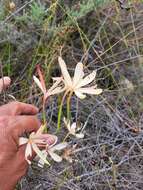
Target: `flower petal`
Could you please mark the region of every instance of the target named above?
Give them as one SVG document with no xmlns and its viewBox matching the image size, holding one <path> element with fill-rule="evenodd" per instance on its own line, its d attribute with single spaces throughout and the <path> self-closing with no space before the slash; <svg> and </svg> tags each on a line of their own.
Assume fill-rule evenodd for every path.
<svg viewBox="0 0 143 190">
<path fill-rule="evenodd" d="M 77 86 L 77 88 L 79 88 L 86 85 L 90 83 L 95 79 L 96 75 L 96 71 L 93 71 L 93 72 L 85 77 Z"/>
<path fill-rule="evenodd" d="M 62 77 L 56 77 L 55 81 L 56 81 L 48 91 L 53 91 L 61 82 L 62 81 Z"/>
<path fill-rule="evenodd" d="M 50 164 L 45 157 L 42 152 L 35 143 L 32 143 L 32 147 L 35 152 L 43 161 L 45 163 L 49 165 L 50 165 Z"/>
<path fill-rule="evenodd" d="M 35 135 L 37 136 L 38 135 L 42 134 L 45 128 L 46 128 L 46 124 L 42 124 L 38 130 L 37 131 Z"/>
<path fill-rule="evenodd" d="M 62 143 L 60 143 L 56 145 L 55 145 L 48 150 L 51 150 L 52 152 L 56 150 L 61 150 L 67 147 L 68 145 L 68 143 L 66 142 Z"/>
<path fill-rule="evenodd" d="M 37 70 L 40 82 L 42 86 L 42 87 L 46 93 L 46 87 L 44 77 L 41 70 L 40 65 L 35 66 L 37 67 Z"/>
<path fill-rule="evenodd" d="M 72 80 L 67 69 L 67 67 L 64 61 L 60 56 L 58 59 L 62 74 L 64 78 L 64 82 L 67 84 L 65 85 L 72 86 Z"/>
<path fill-rule="evenodd" d="M 43 167 L 45 163 L 43 160 L 43 159 L 40 159 L 38 162 L 38 166 L 42 168 L 43 168 Z M 47 151 L 43 150 L 42 153 L 44 158 L 45 160 L 46 159 L 48 154 Z"/>
<path fill-rule="evenodd" d="M 27 143 L 25 151 L 25 159 L 30 165 L 31 163 L 32 162 L 28 159 L 29 155 L 31 158 L 32 154 L 32 150 L 31 145 L 30 143 Z"/>
<path fill-rule="evenodd" d="M 61 93 L 62 92 L 66 89 L 63 88 L 63 89 L 60 87 L 58 87 L 52 90 L 48 90 L 48 91 L 45 96 L 46 98 L 46 100 L 49 96 Z"/>
<path fill-rule="evenodd" d="M 84 134 L 82 133 L 76 133 L 76 135 L 74 135 L 78 138 L 84 138 Z"/>
<path fill-rule="evenodd" d="M 46 91 L 43 87 L 39 79 L 35 76 L 33 76 L 33 79 L 34 81 L 41 90 L 43 93 L 44 95 L 46 92 Z"/>
<path fill-rule="evenodd" d="M 52 151 L 48 150 L 48 152 L 52 159 L 57 162 L 61 162 L 62 161 L 62 157 L 61 157 Z"/>
<path fill-rule="evenodd" d="M 88 88 L 80 88 L 79 87 L 78 92 L 82 93 L 91 94 L 97 95 L 101 94 L 103 90 L 101 89 L 97 89 L 99 88 L 95 89 L 91 87 Z"/>
<path fill-rule="evenodd" d="M 68 122 L 66 118 L 64 116 L 63 120 L 65 125 L 68 125 Z"/>
<path fill-rule="evenodd" d="M 22 137 L 20 137 L 19 140 L 19 145 L 23 145 L 27 143 L 28 142 L 28 138 Z"/>
<path fill-rule="evenodd" d="M 36 136 L 32 139 L 33 141 L 33 142 L 39 146 L 41 145 L 42 147 L 42 145 L 49 146 L 53 146 L 57 141 L 57 136 L 48 134 L 41 134 Z"/>
<path fill-rule="evenodd" d="M 74 91 L 74 92 L 78 98 L 83 99 L 87 96 L 77 90 Z"/>
<path fill-rule="evenodd" d="M 71 130 L 70 121 L 69 121 L 64 117 L 63 119 L 64 123 L 68 130 L 69 132 Z"/>
<path fill-rule="evenodd" d="M 75 134 L 77 126 L 75 121 L 71 126 L 71 128 L 70 132 L 73 134 Z"/>
<path fill-rule="evenodd" d="M 80 61 L 76 66 L 73 79 L 73 85 L 75 86 L 80 82 L 84 75 L 83 69 L 83 65 Z"/>
<path fill-rule="evenodd" d="M 61 82 L 63 78 L 64 77 L 52 77 L 52 80 L 55 81 L 60 81 Z"/>
</svg>

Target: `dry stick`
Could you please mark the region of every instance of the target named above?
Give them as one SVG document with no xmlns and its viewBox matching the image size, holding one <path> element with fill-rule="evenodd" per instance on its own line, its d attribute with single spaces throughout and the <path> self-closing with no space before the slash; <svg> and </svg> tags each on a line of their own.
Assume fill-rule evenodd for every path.
<svg viewBox="0 0 143 190">
<path fill-rule="evenodd" d="M 68 137 L 69 137 L 70 133 L 69 131 L 63 140 L 64 143 Z"/>
<path fill-rule="evenodd" d="M 13 16 L 14 16 L 22 10 L 28 5 L 32 3 L 34 0 L 32 0 L 28 2 L 17 10 L 5 19 L 3 23 L 5 23 Z"/>
<path fill-rule="evenodd" d="M 78 179 L 77 178 L 81 179 L 88 176 L 88 177 L 91 176 L 95 176 L 102 173 L 109 171 L 112 171 L 112 166 L 110 167 L 105 167 L 99 170 L 97 170 L 89 172 L 82 174 L 79 176 L 74 177 L 66 182 L 64 183 L 67 184 L 73 182 L 74 182 Z M 122 160 L 117 164 L 116 163 L 116 168 L 118 168 L 123 164 L 128 161 L 132 158 L 142 157 L 142 153 L 141 155 L 135 156 L 129 157 L 131 158 L 126 158 L 126 156 L 124 156 Z"/>
<path fill-rule="evenodd" d="M 118 61 L 112 63 L 105 66 L 103 66 L 97 69 L 97 71 L 102 70 L 100 69 L 109 68 L 107 67 L 113 66 L 117 64 L 123 64 L 128 61 L 133 60 L 138 58 L 142 58 L 143 56 L 141 55 L 136 55 L 138 56 L 131 57 Z M 91 61 L 90 65 L 92 63 Z"/>
</svg>

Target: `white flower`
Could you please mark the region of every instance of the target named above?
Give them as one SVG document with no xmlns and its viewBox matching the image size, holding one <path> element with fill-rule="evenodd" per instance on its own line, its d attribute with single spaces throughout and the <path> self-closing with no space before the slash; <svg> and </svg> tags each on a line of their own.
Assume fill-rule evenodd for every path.
<svg viewBox="0 0 143 190">
<path fill-rule="evenodd" d="M 96 76 L 96 72 L 95 70 L 90 74 L 85 77 L 84 78 L 83 65 L 80 61 L 76 66 L 74 74 L 74 76 L 72 79 L 67 69 L 67 67 L 64 61 L 60 56 L 59 59 L 59 63 L 63 77 L 63 80 L 65 85 L 65 89 L 70 92 L 70 91 L 75 93 L 77 97 L 81 98 L 79 99 L 83 99 L 87 96 L 84 94 L 89 94 L 98 95 L 102 93 L 102 89 L 98 89 L 96 85 L 88 87 L 83 87 L 89 84 L 94 80 Z"/>
<path fill-rule="evenodd" d="M 78 138 L 84 138 L 84 134 L 77 131 L 80 131 L 78 130 L 77 130 L 77 126 L 75 122 L 72 124 L 70 124 L 70 120 L 69 122 L 66 118 L 64 118 L 64 122 L 69 132 L 69 134 L 70 134 Z"/>
<path fill-rule="evenodd" d="M 54 82 L 52 86 L 53 87 L 49 87 L 51 88 L 47 90 L 46 87 L 44 78 L 39 66 L 37 66 L 37 70 L 39 78 L 39 79 L 35 76 L 33 76 L 33 79 L 37 85 L 41 90 L 44 95 L 44 101 L 50 96 L 56 94 L 61 93 L 63 90 L 61 86 L 59 86 L 62 81 L 62 77 L 58 77 L 52 78 Z"/>
<path fill-rule="evenodd" d="M 62 77 L 53 78 L 53 81 L 55 81 L 51 87 L 47 90 L 45 84 L 45 82 L 41 82 L 36 76 L 33 76 L 33 79 L 39 88 L 40 88 L 44 95 L 44 100 L 46 100 L 49 96 L 57 94 L 62 92 L 63 90 L 61 86 L 58 85 L 62 82 Z"/>
<path fill-rule="evenodd" d="M 59 162 L 63 161 L 62 160 L 62 157 L 55 153 L 55 151 L 59 151 L 67 147 L 68 143 L 66 142 L 62 143 L 60 143 L 56 145 L 52 146 L 54 145 L 52 145 L 48 147 L 47 146 L 47 151 L 54 161 Z"/>
<path fill-rule="evenodd" d="M 62 161 L 62 157 L 60 156 L 56 153 L 54 152 L 59 151 L 66 148 L 68 145 L 68 143 L 66 142 L 63 143 L 60 143 L 56 145 L 55 144 L 55 143 L 49 146 L 47 146 L 46 150 L 43 150 L 44 159 L 46 159 L 48 155 L 50 155 L 52 159 L 56 162 L 61 162 Z M 40 159 L 38 163 L 39 166 L 42 167 L 43 167 L 44 163 L 44 160 L 42 159 Z"/>
<path fill-rule="evenodd" d="M 57 143 L 57 137 L 53 135 L 46 134 L 42 134 L 44 127 L 44 125 L 42 125 L 36 133 L 34 132 L 31 133 L 29 137 L 30 138 L 20 137 L 19 140 L 19 144 L 20 146 L 26 144 L 28 145 L 26 145 L 25 154 L 25 159 L 30 165 L 31 163 L 30 159 L 28 158 L 32 156 L 32 151 L 34 151 L 40 158 L 41 159 L 42 159 L 44 163 L 49 164 L 49 163 L 45 158 L 45 157 L 42 152 L 39 148 L 39 147 L 46 148 L 46 146 L 51 144 L 55 144 L 56 141 Z"/>
</svg>

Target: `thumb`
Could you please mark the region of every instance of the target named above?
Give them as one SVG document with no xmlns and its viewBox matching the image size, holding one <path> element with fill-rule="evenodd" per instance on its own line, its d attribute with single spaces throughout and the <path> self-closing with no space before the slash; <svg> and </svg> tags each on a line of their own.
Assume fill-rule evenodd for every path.
<svg viewBox="0 0 143 190">
<path fill-rule="evenodd" d="M 40 123 L 36 116 L 16 116 L 15 119 L 15 121 L 13 125 L 11 125 L 11 131 L 14 137 L 17 142 L 19 141 L 19 137 L 24 135 L 26 133 L 30 133 L 34 131 L 37 131 L 39 129 L 40 125 Z"/>
<path fill-rule="evenodd" d="M 0 79 L 0 93 L 1 93 L 3 89 L 9 86 L 11 82 L 11 79 L 8 77 L 4 77 Z"/>
</svg>

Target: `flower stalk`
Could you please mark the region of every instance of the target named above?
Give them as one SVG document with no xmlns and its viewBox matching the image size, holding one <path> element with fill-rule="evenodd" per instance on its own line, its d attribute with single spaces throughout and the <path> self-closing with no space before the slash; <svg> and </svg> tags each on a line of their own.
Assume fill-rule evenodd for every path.
<svg viewBox="0 0 143 190">
<path fill-rule="evenodd" d="M 61 126 L 61 122 L 62 110 L 64 102 L 65 99 L 67 94 L 68 94 L 68 91 L 66 91 L 63 96 L 61 102 L 58 113 L 58 117 L 57 126 L 57 131 L 55 132 L 59 132 Z"/>
<path fill-rule="evenodd" d="M 67 99 L 67 120 L 70 121 L 71 117 L 71 98 L 73 94 L 73 92 L 71 91 L 68 96 Z"/>
</svg>

